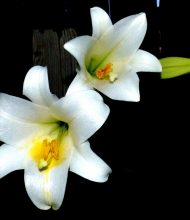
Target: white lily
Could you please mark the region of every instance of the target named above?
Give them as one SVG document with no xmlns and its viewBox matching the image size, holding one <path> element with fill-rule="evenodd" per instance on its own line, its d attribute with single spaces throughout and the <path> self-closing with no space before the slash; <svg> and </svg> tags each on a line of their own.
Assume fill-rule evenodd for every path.
<svg viewBox="0 0 190 220">
<path fill-rule="evenodd" d="M 0 178 L 15 170 L 24 169 L 24 177 L 26 190 L 33 203 L 39 208 L 45 210 L 50 208 L 57 209 L 61 206 L 65 191 L 68 172 L 69 169 L 79 175 L 90 180 L 98 182 L 102 182 L 106 181 L 111 170 L 108 165 L 95 154 L 92 151 L 89 144 L 86 140 L 100 128 L 105 121 L 109 113 L 109 108 L 104 104 L 100 95 L 93 91 L 82 92 L 66 96 L 60 99 L 50 93 L 46 67 L 35 66 L 29 70 L 25 78 L 23 92 L 32 102 L 16 97 L 1 93 L 0 96 L 0 140 L 5 143 L 0 148 Z"/>
<path fill-rule="evenodd" d="M 139 79 L 136 73 L 140 71 L 161 72 L 161 66 L 159 60 L 151 54 L 145 51 L 139 49 L 145 35 L 147 27 L 146 15 L 142 13 L 135 15 L 129 16 L 119 21 L 113 25 L 107 13 L 100 8 L 96 7 L 91 8 L 91 15 L 93 32 L 92 36 L 80 36 L 64 44 L 64 48 L 72 54 L 77 60 L 80 66 L 76 77 L 71 84 L 67 94 L 69 94 L 78 90 L 89 88 L 95 88 L 109 97 L 116 100 L 133 101 L 139 101 L 140 97 L 139 92 Z"/>
</svg>

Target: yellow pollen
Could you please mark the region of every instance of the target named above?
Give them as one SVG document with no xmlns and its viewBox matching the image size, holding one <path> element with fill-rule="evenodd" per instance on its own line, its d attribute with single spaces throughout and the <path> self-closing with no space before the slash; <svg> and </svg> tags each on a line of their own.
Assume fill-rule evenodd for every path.
<svg viewBox="0 0 190 220">
<path fill-rule="evenodd" d="M 49 159 L 54 158 L 56 160 L 60 159 L 59 158 L 59 144 L 58 140 L 55 139 L 50 142 L 49 143 L 47 139 L 45 139 L 44 141 L 43 139 L 42 146 L 42 152 L 43 150 L 42 155 L 44 160 L 47 161 Z"/>
<path fill-rule="evenodd" d="M 58 140 L 56 139 L 52 139 L 54 140 L 49 141 L 46 139 L 45 139 L 40 143 L 41 152 L 39 156 L 38 162 L 38 166 L 39 170 L 43 170 L 47 168 L 54 161 L 56 161 L 55 162 L 59 160 L 59 153 L 60 144 Z M 35 153 L 35 148 L 34 151 Z M 38 144 L 37 146 L 39 146 Z"/>
<path fill-rule="evenodd" d="M 51 143 L 51 152 L 52 156 L 55 160 L 59 160 L 59 142 L 56 140 L 52 140 Z"/>
<path fill-rule="evenodd" d="M 114 65 L 112 63 L 108 63 L 105 67 L 101 68 L 100 67 L 97 71 L 96 69 L 96 75 L 99 79 L 103 79 L 109 75 L 113 70 L 112 66 Z"/>
</svg>

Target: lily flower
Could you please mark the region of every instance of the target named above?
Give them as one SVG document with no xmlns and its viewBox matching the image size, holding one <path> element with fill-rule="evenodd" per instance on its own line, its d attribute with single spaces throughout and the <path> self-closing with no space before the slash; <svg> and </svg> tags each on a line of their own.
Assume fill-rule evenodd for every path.
<svg viewBox="0 0 190 220">
<path fill-rule="evenodd" d="M 139 88 L 139 80 L 137 72 L 147 71 L 154 72 L 161 72 L 161 66 L 159 60 L 153 55 L 140 49 L 139 48 L 144 38 L 147 27 L 146 14 L 142 13 L 126 17 L 127 18 L 122 19 L 113 25 L 107 13 L 102 9 L 98 7 L 91 8 L 91 16 L 93 33 L 92 36 L 79 36 L 64 44 L 64 48 L 74 56 L 78 62 L 80 68 L 77 72 L 77 75 L 70 86 L 67 94 L 74 92 L 78 90 L 83 90 L 89 88 L 98 90 L 109 97 L 116 100 L 131 101 L 140 101 Z"/>
<path fill-rule="evenodd" d="M 64 196 L 68 173 L 69 170 L 79 175 L 92 181 L 101 182 L 106 181 L 111 170 L 108 165 L 93 152 L 87 139 L 99 129 L 105 121 L 109 113 L 109 108 L 104 104 L 101 96 L 94 91 L 86 91 L 66 96 L 60 99 L 50 92 L 46 67 L 36 66 L 29 70 L 24 81 L 23 94 L 28 97 L 31 101 L 5 94 L 0 92 L 0 140 L 5 143 L 0 147 L 0 178 L 15 170 L 24 169 L 24 178 L 26 190 L 33 203 L 39 208 L 45 210 L 50 208 L 57 209 L 61 206 Z"/>
</svg>

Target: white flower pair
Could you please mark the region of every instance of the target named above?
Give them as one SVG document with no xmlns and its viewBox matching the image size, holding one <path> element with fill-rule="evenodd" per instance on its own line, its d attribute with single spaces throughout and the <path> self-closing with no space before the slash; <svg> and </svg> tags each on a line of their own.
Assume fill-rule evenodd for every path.
<svg viewBox="0 0 190 220">
<path fill-rule="evenodd" d="M 129 101 L 139 101 L 139 81 L 136 71 L 150 71 L 161 72 L 161 66 L 158 60 L 152 55 L 144 51 L 138 49 L 144 37 L 146 30 L 146 18 L 144 13 L 127 17 L 112 25 L 110 18 L 102 9 L 96 7 L 91 9 L 91 14 L 93 30 L 93 37 L 87 36 L 77 37 L 64 45 L 65 49 L 75 56 L 80 66 L 77 75 L 71 84 L 64 98 L 59 99 L 50 92 L 47 71 L 45 67 L 36 66 L 30 69 L 26 76 L 23 87 L 23 94 L 31 100 L 31 101 L 1 93 L 0 96 L 0 140 L 5 143 L 0 148 L 0 178 L 15 170 L 24 169 L 25 184 L 28 195 L 36 206 L 41 209 L 57 209 L 61 206 L 64 195 L 66 185 L 68 170 L 76 173 L 90 180 L 98 182 L 102 182 L 106 181 L 111 170 L 109 166 L 96 155 L 93 153 L 87 140 L 91 136 L 101 127 L 106 120 L 109 114 L 109 107 L 104 103 L 102 97 L 92 89 L 94 88 L 98 90 L 113 99 Z"/>
</svg>

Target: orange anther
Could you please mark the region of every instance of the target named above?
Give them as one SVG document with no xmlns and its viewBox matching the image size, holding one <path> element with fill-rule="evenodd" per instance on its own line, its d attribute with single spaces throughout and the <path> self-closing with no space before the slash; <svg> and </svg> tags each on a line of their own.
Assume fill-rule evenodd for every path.
<svg viewBox="0 0 190 220">
<path fill-rule="evenodd" d="M 101 68 L 100 68 L 96 71 L 96 75 L 99 79 L 103 79 L 110 74 L 113 70 L 112 66 L 114 65 L 112 63 L 108 63 L 105 67 Z"/>
</svg>

